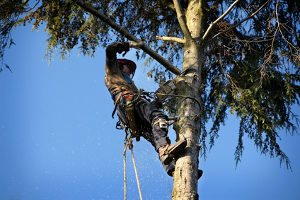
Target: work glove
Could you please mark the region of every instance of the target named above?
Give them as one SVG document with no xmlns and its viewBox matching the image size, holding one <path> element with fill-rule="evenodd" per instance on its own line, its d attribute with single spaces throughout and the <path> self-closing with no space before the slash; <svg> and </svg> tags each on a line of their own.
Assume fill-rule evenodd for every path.
<svg viewBox="0 0 300 200">
<path fill-rule="evenodd" d="M 121 43 L 117 43 L 117 48 L 116 49 L 118 53 L 126 52 L 126 54 L 129 50 L 129 43 L 127 42 L 119 42 Z"/>
<path fill-rule="evenodd" d="M 132 48 L 139 49 L 143 44 L 143 42 L 138 42 L 130 41 L 129 43 L 129 47 Z"/>
</svg>

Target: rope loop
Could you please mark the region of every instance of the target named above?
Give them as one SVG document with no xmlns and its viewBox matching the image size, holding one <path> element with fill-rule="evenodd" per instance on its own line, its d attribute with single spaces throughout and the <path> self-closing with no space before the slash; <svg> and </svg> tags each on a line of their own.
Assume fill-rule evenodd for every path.
<svg viewBox="0 0 300 200">
<path fill-rule="evenodd" d="M 142 200 L 142 195 L 140 185 L 139 179 L 138 177 L 136 165 L 133 152 L 133 143 L 132 145 L 133 139 L 130 137 L 126 137 L 124 143 L 124 150 L 123 154 L 124 158 L 124 200 L 127 200 L 127 183 L 126 166 L 126 153 L 127 147 L 131 150 L 132 158 L 134 166 L 135 173 L 137 181 L 137 183 L 139 191 L 140 199 Z"/>
</svg>

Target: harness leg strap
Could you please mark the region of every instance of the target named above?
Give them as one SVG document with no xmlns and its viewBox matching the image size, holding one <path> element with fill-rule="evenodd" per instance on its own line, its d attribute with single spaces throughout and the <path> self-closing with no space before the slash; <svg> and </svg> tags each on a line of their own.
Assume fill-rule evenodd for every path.
<svg viewBox="0 0 300 200">
<path fill-rule="evenodd" d="M 168 131 L 169 123 L 169 121 L 162 119 L 158 119 L 160 120 L 155 121 L 152 126 L 153 128 L 156 124 L 160 124 L 159 125 L 160 128 L 166 130 L 164 131 Z"/>
</svg>

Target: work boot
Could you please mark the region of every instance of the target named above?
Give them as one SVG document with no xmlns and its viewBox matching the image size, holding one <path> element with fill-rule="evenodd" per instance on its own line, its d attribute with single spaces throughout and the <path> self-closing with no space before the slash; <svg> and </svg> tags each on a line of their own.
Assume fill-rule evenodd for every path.
<svg viewBox="0 0 300 200">
<path fill-rule="evenodd" d="M 203 174 L 203 170 L 198 169 L 198 175 L 197 179 L 199 180 L 202 176 Z M 172 177 L 174 177 L 175 169 L 172 173 Z"/>
<path fill-rule="evenodd" d="M 180 153 L 186 146 L 187 145 L 187 141 L 185 140 L 179 140 L 174 144 L 172 145 L 168 144 L 165 146 L 159 148 L 159 153 L 161 161 L 163 164 L 167 165 L 172 161 L 174 157 Z"/>
</svg>

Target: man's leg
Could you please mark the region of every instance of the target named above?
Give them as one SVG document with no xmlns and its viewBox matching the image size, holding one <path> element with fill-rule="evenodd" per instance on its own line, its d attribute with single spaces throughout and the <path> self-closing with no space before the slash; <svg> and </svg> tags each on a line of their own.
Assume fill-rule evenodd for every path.
<svg viewBox="0 0 300 200">
<path fill-rule="evenodd" d="M 148 138 L 150 137 L 153 139 L 152 144 L 157 152 L 160 147 L 168 145 L 167 141 L 168 129 L 164 129 L 160 128 L 159 123 L 157 123 L 153 126 L 154 123 L 159 120 L 168 120 L 168 118 L 163 112 L 159 110 L 154 106 L 152 104 L 145 100 L 140 98 L 135 104 L 135 109 L 137 113 L 137 117 L 142 121 L 146 123 L 147 123 L 149 128 L 152 127 L 151 130 L 147 130 L 147 132 L 152 132 L 147 134 L 144 136 Z"/>
<path fill-rule="evenodd" d="M 168 175 L 172 176 L 172 173 L 175 169 L 175 160 L 173 159 L 174 155 L 179 153 L 184 149 L 186 145 L 186 141 L 181 141 L 177 142 L 173 145 L 171 145 L 168 136 L 167 138 L 168 130 L 168 126 L 167 124 L 168 118 L 165 114 L 150 103 L 140 98 L 135 104 L 135 109 L 140 120 L 141 120 L 147 123 L 152 127 L 152 131 L 142 131 L 142 136 L 152 144 L 157 152 L 159 153 L 159 157 L 161 161 L 164 168 L 168 174 Z"/>
</svg>

